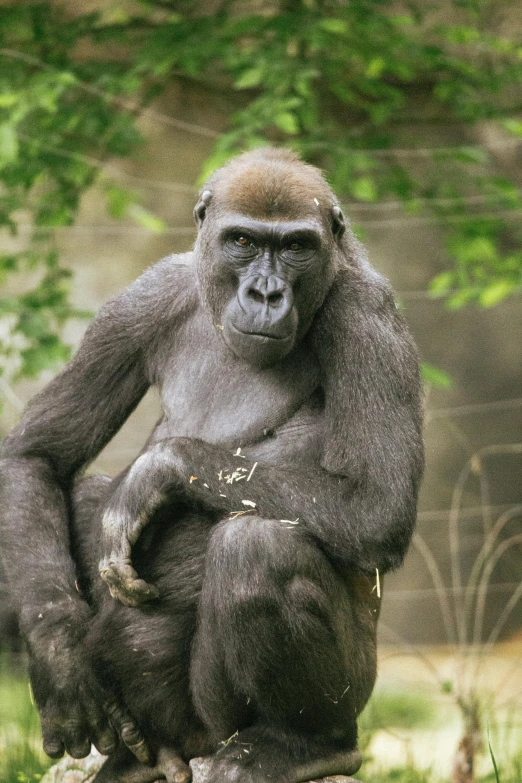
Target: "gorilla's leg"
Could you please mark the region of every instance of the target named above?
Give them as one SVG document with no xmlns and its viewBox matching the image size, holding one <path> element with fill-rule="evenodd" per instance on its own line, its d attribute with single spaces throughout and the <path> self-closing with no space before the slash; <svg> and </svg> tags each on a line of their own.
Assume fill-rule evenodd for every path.
<svg viewBox="0 0 522 783">
<path fill-rule="evenodd" d="M 140 609 L 127 607 L 112 599 L 106 586 L 97 575 L 103 595 L 86 641 L 95 669 L 104 685 L 112 687 L 138 725 L 157 760 L 157 768 L 168 778 L 177 781 L 190 774 L 185 763 L 178 771 L 177 762 L 210 752 L 216 747 L 210 743 L 207 731 L 195 711 L 190 691 L 189 674 L 192 642 L 196 626 L 197 610 L 204 569 L 205 556 L 212 523 L 204 514 L 197 514 L 177 506 L 163 509 L 145 532 L 135 550 L 135 561 L 143 574 L 157 585 L 160 595 L 156 601 Z M 140 768 L 120 749 L 120 755 L 110 759 L 96 783 L 111 780 L 117 770 L 117 783 L 142 783 L 149 783 L 151 772 Z"/>
<path fill-rule="evenodd" d="M 105 763 L 96 779 L 97 783 L 147 783 L 166 778 L 169 783 L 184 783 L 190 779 L 190 769 L 183 760 L 211 750 L 207 733 L 195 714 L 189 690 L 190 645 L 195 628 L 197 607 L 210 528 L 210 520 L 176 508 L 176 522 L 172 520 L 172 509 L 164 509 L 136 549 L 136 558 L 144 572 L 153 574 L 162 592 L 160 600 L 142 611 L 125 607 L 112 599 L 98 572 L 101 513 L 111 494 L 114 483 L 106 477 L 96 476 L 78 481 L 73 496 L 73 548 L 78 567 L 79 581 L 94 610 L 94 617 L 86 633 L 85 644 L 100 682 L 111 699 L 115 699 L 110 715 L 124 741 Z M 139 756 L 140 745 L 144 745 L 143 734 L 155 763 L 154 767 L 141 764 L 126 746 Z"/>
<path fill-rule="evenodd" d="M 360 585 L 341 576 L 296 522 L 246 517 L 217 524 L 210 540 L 200 607 L 198 631 L 193 650 L 191 681 L 196 708 L 221 748 L 210 760 L 208 782 L 258 783 L 273 780 L 295 783 L 333 774 L 354 774 L 362 760 L 356 748 L 356 718 L 371 692 L 375 678 L 375 612 L 368 605 L 372 589 L 365 579 L 362 599 Z"/>
</svg>

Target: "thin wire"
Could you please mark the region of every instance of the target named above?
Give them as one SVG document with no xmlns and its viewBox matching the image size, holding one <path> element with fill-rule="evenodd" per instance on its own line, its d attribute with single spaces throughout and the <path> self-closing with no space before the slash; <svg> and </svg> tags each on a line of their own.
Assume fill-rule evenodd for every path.
<svg viewBox="0 0 522 783">
<path fill-rule="evenodd" d="M 384 590 L 383 595 L 387 598 L 402 599 L 412 597 L 422 597 L 428 594 L 437 596 L 437 588 L 412 588 L 414 589 L 394 590 Z M 513 582 L 509 583 L 502 583 L 490 585 L 488 589 L 488 593 L 497 592 L 506 592 L 514 590 L 520 587 L 520 582 Z M 460 595 L 468 589 L 465 585 L 459 589 L 451 586 L 444 586 L 443 589 L 445 593 L 452 595 Z M 476 593 L 479 589 L 474 587 L 473 592 Z"/>
<path fill-rule="evenodd" d="M 21 51 L 2 47 L 0 54 L 9 58 L 21 60 L 27 63 L 58 74 L 72 74 L 75 78 L 75 85 L 87 92 L 103 99 L 129 112 L 139 111 L 141 116 L 146 115 L 162 123 L 188 132 L 215 139 L 220 136 L 218 132 L 200 125 L 183 121 L 149 108 L 143 107 L 138 103 L 121 98 L 78 78 L 73 71 L 59 69 L 33 56 L 28 55 Z"/>
<path fill-rule="evenodd" d="M 42 149 L 62 157 L 80 161 L 101 170 L 110 171 L 112 175 L 119 175 L 135 181 L 145 188 L 167 190 L 177 190 L 194 194 L 198 192 L 196 187 L 183 183 L 154 180 L 127 173 L 112 164 L 107 164 L 100 160 L 84 154 L 65 150 L 55 146 L 47 144 L 39 139 L 17 131 L 18 138 L 37 145 Z M 377 203 L 351 202 L 343 202 L 343 207 L 349 211 L 356 210 L 387 211 L 406 208 L 410 205 L 415 204 L 442 206 L 452 206 L 456 204 L 485 204 L 488 197 L 484 195 L 474 195 L 476 196 L 460 197 L 431 198 L 425 197 L 406 200 L 390 200 Z M 409 224 L 414 216 L 401 219 Z M 505 210 L 509 213 L 516 212 L 516 210 Z M 370 221 L 364 221 L 366 225 Z M 464 218 L 465 216 L 454 216 Z"/>
<path fill-rule="evenodd" d="M 146 114 L 160 122 L 191 132 L 211 138 L 218 138 L 220 134 L 216 131 L 197 124 L 185 122 L 130 101 L 123 99 L 78 78 L 74 72 L 60 69 L 47 63 L 39 58 L 27 54 L 19 50 L 8 48 L 0 48 L 0 55 L 10 58 L 20 60 L 58 74 L 73 74 L 76 80 L 76 85 L 87 92 L 117 105 L 129 111 L 139 110 L 142 115 Z M 519 146 L 520 140 L 512 138 L 493 142 L 452 146 L 444 146 L 429 148 L 354 149 L 353 151 L 378 156 L 419 157 L 431 157 L 435 153 L 449 153 L 461 151 L 463 148 L 500 149 Z"/>
<path fill-rule="evenodd" d="M 177 182 L 158 181 L 128 173 L 121 169 L 117 166 L 81 153 L 74 152 L 61 149 L 55 146 L 46 144 L 38 139 L 17 131 L 17 136 L 26 142 L 36 144 L 42 149 L 58 156 L 67 158 L 81 162 L 86 163 L 92 167 L 97 168 L 105 172 L 109 172 L 113 175 L 119 175 L 125 178 L 133 180 L 141 184 L 145 187 L 152 187 L 165 190 L 171 190 L 193 194 L 197 193 L 197 189 L 189 184 Z"/>
<path fill-rule="evenodd" d="M 435 217 L 422 217 L 410 216 L 412 217 L 376 220 L 357 219 L 354 223 L 359 223 L 366 227 L 383 228 L 394 226 L 431 225 L 436 223 L 440 224 L 442 219 Z M 493 217 L 518 218 L 522 215 L 522 210 L 504 210 L 494 211 L 492 210 L 486 213 L 471 213 L 464 215 L 448 215 L 444 216 L 444 221 L 455 222 L 460 222 L 476 218 L 489 218 Z"/>
<path fill-rule="evenodd" d="M 153 231 L 145 227 L 123 223 L 115 223 L 113 224 L 85 224 L 66 226 L 35 226 L 32 224 L 18 224 L 16 229 L 25 232 L 30 232 L 40 229 L 59 232 L 113 234 L 121 233 L 123 231 L 130 234 L 141 234 L 151 236 L 155 236 L 159 238 L 163 236 L 190 236 L 195 235 L 196 227 L 183 226 L 181 227 L 169 226 L 163 229 L 157 231 Z M 0 230 L 10 230 L 5 226 L 0 226 Z"/>
<path fill-rule="evenodd" d="M 450 416 L 457 416 L 468 415 L 493 410 L 498 410 L 516 408 L 522 406 L 522 397 L 518 398 L 480 403 L 457 406 L 450 408 L 445 408 L 435 409 L 427 412 L 427 418 L 438 418 Z"/>
<path fill-rule="evenodd" d="M 349 209 L 359 208 L 360 209 L 378 209 L 385 210 L 400 209 L 419 204 L 441 206 L 452 206 L 456 204 L 483 204 L 487 202 L 488 195 L 476 195 L 474 196 L 461 196 L 438 198 L 422 197 L 403 200 L 389 200 L 376 203 L 352 202 L 343 202 L 343 206 Z M 517 191 L 518 195 L 522 195 L 521 191 Z"/>
<path fill-rule="evenodd" d="M 451 509 L 434 509 L 430 510 L 423 510 L 418 512 L 417 517 L 419 520 L 432 521 L 442 520 L 446 519 L 451 512 Z M 480 516 L 483 510 L 483 506 L 472 506 L 461 509 L 461 519 L 472 519 L 475 517 Z M 502 514 L 511 509 L 511 504 L 500 504 L 498 505 L 491 505 L 487 507 L 489 512 L 494 515 L 498 514 Z M 483 540 L 483 534 L 478 533 L 480 540 Z M 438 539 L 438 543 L 446 543 L 442 540 Z"/>
<path fill-rule="evenodd" d="M 411 227 L 412 224 L 421 225 L 440 224 L 438 218 L 429 218 L 423 219 L 408 218 L 404 219 L 376 220 L 358 220 L 354 222 L 364 227 L 385 228 L 400 226 Z M 116 223 L 112 226 L 99 224 L 84 226 L 79 225 L 47 227 L 54 230 L 82 231 L 87 230 L 93 231 L 98 230 L 105 232 L 109 231 L 116 232 L 133 231 L 137 230 L 144 231 L 150 231 L 146 228 L 132 227 L 124 223 Z M 471 219 L 470 217 L 481 218 L 496 217 L 517 218 L 522 216 L 522 210 L 501 212 L 492 212 L 481 214 L 477 213 L 465 216 L 448 216 L 444 219 L 452 222 Z M 192 227 L 184 227 L 168 226 L 161 233 L 166 234 L 195 231 Z M 18 224 L 18 228 L 25 230 L 34 230 L 32 224 Z M 416 294 L 417 298 L 424 298 L 423 294 Z M 411 292 L 408 296 L 413 297 Z M 6 227 L 1 225 L 0 229 Z"/>
</svg>

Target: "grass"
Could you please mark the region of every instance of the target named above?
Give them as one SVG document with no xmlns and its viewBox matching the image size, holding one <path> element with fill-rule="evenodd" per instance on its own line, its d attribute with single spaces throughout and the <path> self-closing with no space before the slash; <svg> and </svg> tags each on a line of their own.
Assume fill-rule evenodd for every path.
<svg viewBox="0 0 522 783">
<path fill-rule="evenodd" d="M 0 783 L 37 783 L 51 763 L 41 749 L 41 739 L 39 722 L 36 710 L 32 703 L 25 670 L 18 659 L 0 658 Z M 364 755 L 372 736 L 378 731 L 400 731 L 404 733 L 418 729 L 433 730 L 435 743 L 437 728 L 440 722 L 437 706 L 426 694 L 380 687 L 376 691 L 360 719 L 361 748 Z M 450 783 L 447 779 L 440 778 L 429 769 L 419 769 L 409 763 L 393 768 L 380 768 L 379 759 L 368 759 L 371 769 L 365 773 L 366 762 L 359 773 L 362 780 L 374 783 Z M 491 771 L 479 779 L 478 783 L 522 783 L 522 747 L 514 756 L 504 758 L 500 737 L 496 737 L 491 741 L 495 748 Z M 443 748 L 441 752 L 452 753 L 453 748 Z"/>
<path fill-rule="evenodd" d="M 0 783 L 36 783 L 52 762 L 41 750 L 41 738 L 39 720 L 36 710 L 32 703 L 26 675 L 19 661 L 3 656 L 0 661 Z"/>
<path fill-rule="evenodd" d="M 416 728 L 426 728 L 434 725 L 437 717 L 435 705 L 431 699 L 424 695 L 404 690 L 393 690 L 382 687 L 378 687 L 359 719 L 359 733 L 363 739 L 366 735 L 370 736 L 376 731 L 382 729 L 401 729 L 406 730 Z"/>
</svg>

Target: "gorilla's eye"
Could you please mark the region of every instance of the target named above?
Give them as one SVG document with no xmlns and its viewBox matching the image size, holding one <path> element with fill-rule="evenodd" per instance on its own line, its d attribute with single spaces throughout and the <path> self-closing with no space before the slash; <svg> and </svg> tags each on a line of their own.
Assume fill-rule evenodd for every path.
<svg viewBox="0 0 522 783">
<path fill-rule="evenodd" d="M 243 262 L 252 258 L 258 253 L 255 241 L 248 235 L 234 232 L 225 237 L 225 241 L 226 251 L 231 259 L 236 259 L 236 261 Z"/>
<path fill-rule="evenodd" d="M 293 242 L 289 245 L 289 249 L 294 252 L 297 252 L 303 249 L 303 244 L 298 242 Z"/>
</svg>

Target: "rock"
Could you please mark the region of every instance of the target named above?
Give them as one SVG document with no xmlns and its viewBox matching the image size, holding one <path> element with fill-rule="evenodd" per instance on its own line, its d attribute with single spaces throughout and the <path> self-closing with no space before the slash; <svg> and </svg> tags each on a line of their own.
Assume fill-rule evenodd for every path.
<svg viewBox="0 0 522 783">
<path fill-rule="evenodd" d="M 70 756 L 66 756 L 59 762 L 51 767 L 43 777 L 40 783 L 91 783 L 104 762 L 106 758 L 93 748 L 89 756 L 83 759 L 74 759 Z"/>
<path fill-rule="evenodd" d="M 195 758 L 190 761 L 190 765 L 193 775 L 193 783 L 205 783 L 207 777 L 208 763 L 207 758 Z M 333 775 L 319 780 L 309 781 L 309 783 L 362 783 L 354 778 L 341 775 Z"/>
<path fill-rule="evenodd" d="M 66 756 L 59 762 L 51 767 L 43 777 L 40 783 L 92 783 L 96 774 L 101 767 L 106 757 L 93 748 L 89 756 L 83 759 L 79 760 Z M 191 760 L 190 764 L 193 774 L 193 783 L 200 783 L 206 779 L 207 761 L 203 758 L 196 758 Z M 341 775 L 335 775 L 316 781 L 310 781 L 310 783 L 362 783 L 354 778 Z"/>
</svg>

